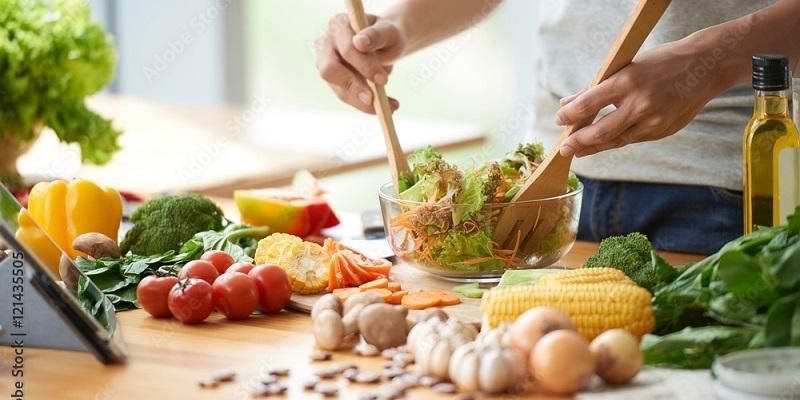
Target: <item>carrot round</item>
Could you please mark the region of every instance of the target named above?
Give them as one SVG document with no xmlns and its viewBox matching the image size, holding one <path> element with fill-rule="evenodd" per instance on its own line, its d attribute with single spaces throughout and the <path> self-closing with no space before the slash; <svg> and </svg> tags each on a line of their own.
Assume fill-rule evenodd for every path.
<svg viewBox="0 0 800 400">
<path fill-rule="evenodd" d="M 385 302 L 386 302 L 388 298 L 392 295 L 392 292 L 387 289 L 383 288 L 375 288 L 371 289 L 368 289 L 363 292 L 369 293 L 373 293 L 377 294 L 382 297 Z"/>
<path fill-rule="evenodd" d="M 384 278 L 380 278 L 382 279 L 376 279 L 369 282 L 367 282 L 359 286 L 359 288 L 365 291 L 369 289 L 373 289 L 380 288 L 387 289 L 389 284 L 388 279 Z"/>
<path fill-rule="evenodd" d="M 349 287 L 351 288 L 341 288 L 335 289 L 333 290 L 333 294 L 337 295 L 341 300 L 342 302 L 346 301 L 349 297 L 355 294 L 360 293 L 360 289 L 353 287 Z"/>
<path fill-rule="evenodd" d="M 407 294 L 402 298 L 401 303 L 404 306 L 409 309 L 419 310 L 438 305 L 441 297 L 436 294 L 424 291 L 420 291 Z"/>
<path fill-rule="evenodd" d="M 461 303 L 460 297 L 457 295 L 449 293 L 445 293 L 440 299 L 439 304 L 441 306 L 447 306 L 456 305 Z"/>
<path fill-rule="evenodd" d="M 384 301 L 387 303 L 396 305 L 400 305 L 403 297 L 407 295 L 408 293 L 407 291 L 401 290 L 397 290 L 399 291 L 392 292 L 391 296 L 387 299 Z"/>
<path fill-rule="evenodd" d="M 401 285 L 399 282 L 388 282 L 387 285 L 387 289 L 388 289 L 393 292 L 401 291 L 402 290 Z"/>
</svg>

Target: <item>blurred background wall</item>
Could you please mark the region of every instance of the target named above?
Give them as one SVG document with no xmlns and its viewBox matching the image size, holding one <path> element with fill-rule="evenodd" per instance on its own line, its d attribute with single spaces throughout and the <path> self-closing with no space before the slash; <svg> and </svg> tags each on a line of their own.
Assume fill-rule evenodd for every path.
<svg viewBox="0 0 800 400">
<path fill-rule="evenodd" d="M 268 98 L 272 107 L 292 110 L 336 112 L 353 112 L 340 103 L 318 76 L 314 63 L 313 40 L 322 33 L 330 16 L 344 10 L 343 2 L 311 0 L 138 0 L 134 1 L 90 0 L 95 17 L 106 25 L 116 39 L 120 57 L 117 76 L 109 91 L 162 103 L 200 105 L 214 105 L 228 103 L 247 105 L 258 99 Z M 516 140 L 523 134 L 524 124 L 515 123 L 513 127 L 504 122 L 530 108 L 534 47 L 529 29 L 537 11 L 537 2 L 526 0 L 506 0 L 488 20 L 454 38 L 413 55 L 397 64 L 391 78 L 387 91 L 400 100 L 402 116 L 454 120 L 478 124 L 488 131 L 500 128 Z M 365 0 L 365 7 L 370 12 L 378 13 L 392 2 Z"/>
</svg>

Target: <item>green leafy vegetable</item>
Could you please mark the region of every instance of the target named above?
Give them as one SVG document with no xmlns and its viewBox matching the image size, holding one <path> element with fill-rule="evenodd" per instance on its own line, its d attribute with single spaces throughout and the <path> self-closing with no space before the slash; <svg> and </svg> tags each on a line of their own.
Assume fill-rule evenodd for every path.
<svg viewBox="0 0 800 400">
<path fill-rule="evenodd" d="M 142 255 L 154 255 L 177 249 L 185 242 L 199 232 L 210 231 L 221 231 L 227 222 L 221 209 L 209 199 L 196 194 L 174 195 L 157 197 L 146 202 L 132 214 L 130 220 L 134 225 L 126 234 L 120 246 L 122 251 Z"/>
<path fill-rule="evenodd" d="M 647 335 L 643 339 L 642 346 L 645 356 L 645 362 L 649 365 L 665 367 L 697 369 L 709 367 L 717 356 L 746 348 L 756 333 L 753 329 L 718 326 L 708 326 L 710 327 L 689 328 L 664 336 Z"/>
<path fill-rule="evenodd" d="M 98 24 L 91 22 L 89 5 L 84 0 L 3 0 L 0 4 L 0 111 L 0 139 L 8 135 L 22 142 L 28 142 L 34 138 L 37 124 L 51 127 L 61 141 L 80 144 L 82 160 L 103 165 L 118 148 L 117 139 L 120 133 L 112 127 L 110 122 L 87 108 L 83 99 L 103 88 L 112 78 L 117 57 L 111 39 Z"/>
<path fill-rule="evenodd" d="M 187 253 L 195 251 L 199 248 L 201 253 L 211 250 L 219 250 L 224 251 L 232 256 L 235 261 L 240 262 L 252 262 L 255 251 L 259 240 L 267 236 L 270 232 L 269 227 L 254 227 L 244 224 L 230 224 L 222 231 L 211 231 L 199 232 L 181 246 L 180 252 Z"/>
<path fill-rule="evenodd" d="M 686 268 L 671 282 L 657 288 L 652 301 L 656 322 L 656 332 L 665 336 L 651 338 L 652 346 L 645 346 L 645 354 L 648 361 L 656 364 L 683 367 L 709 367 L 715 356 L 747 348 L 793 346 L 800 346 L 800 281 L 796 278 L 798 266 L 796 261 L 800 250 L 800 206 L 785 225 L 761 229 L 727 243 L 720 251 Z"/>
</svg>

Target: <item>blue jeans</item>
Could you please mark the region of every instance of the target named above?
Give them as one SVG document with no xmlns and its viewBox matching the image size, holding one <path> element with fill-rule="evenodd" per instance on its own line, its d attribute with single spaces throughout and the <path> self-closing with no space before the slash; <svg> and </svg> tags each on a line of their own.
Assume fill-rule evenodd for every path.
<svg viewBox="0 0 800 400">
<path fill-rule="evenodd" d="M 689 253 L 708 254 L 716 252 L 723 245 L 743 234 L 742 193 L 715 187 L 611 181 L 604 181 L 580 177 L 584 190 L 578 236 L 578 240 L 598 241 L 609 236 L 638 232 L 645 233 L 657 249 Z"/>
</svg>

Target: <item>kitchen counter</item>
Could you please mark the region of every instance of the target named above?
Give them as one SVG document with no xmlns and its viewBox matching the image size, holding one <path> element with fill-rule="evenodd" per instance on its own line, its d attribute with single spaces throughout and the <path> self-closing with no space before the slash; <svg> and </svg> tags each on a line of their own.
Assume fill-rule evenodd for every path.
<svg viewBox="0 0 800 400">
<path fill-rule="evenodd" d="M 310 318 L 304 314 L 288 311 L 273 316 L 255 317 L 239 322 L 226 321 L 217 312 L 200 326 L 185 326 L 174 320 L 158 320 L 151 318 L 142 310 L 118 313 L 121 329 L 129 354 L 129 365 L 104 367 L 88 353 L 25 348 L 25 399 L 32 399 L 248 399 L 247 387 L 260 373 L 276 367 L 291 367 L 291 377 L 285 378 L 289 388 L 288 398 L 322 398 L 318 394 L 302 391 L 302 379 L 326 363 L 311 364 L 308 358 L 313 346 Z M 659 398 L 664 399 L 711 399 L 710 376 L 708 371 L 678 371 L 649 368 L 642 373 L 631 386 L 615 389 L 595 389 L 578 395 L 579 399 Z M 237 372 L 236 380 L 214 389 L 199 388 L 196 381 L 221 368 L 230 368 Z M 335 353 L 333 362 L 355 362 L 364 370 L 381 371 L 384 360 L 379 357 L 369 358 L 356 357 L 349 352 Z M 569 266 L 578 266 L 597 249 L 596 243 L 579 242 L 560 263 Z M 0 347 L 0 393 L 6 396 L 12 392 L 9 380 L 11 353 L 8 347 Z M 357 398 L 359 392 L 378 388 L 374 385 L 353 385 L 341 379 L 336 383 L 340 389 L 340 398 Z M 449 398 L 453 396 L 437 395 L 427 389 L 415 389 L 409 392 L 408 398 L 426 399 Z M 673 264 L 680 264 L 700 259 L 696 255 L 663 254 Z M 518 399 L 547 399 L 530 392 L 513 398 Z"/>
</svg>

